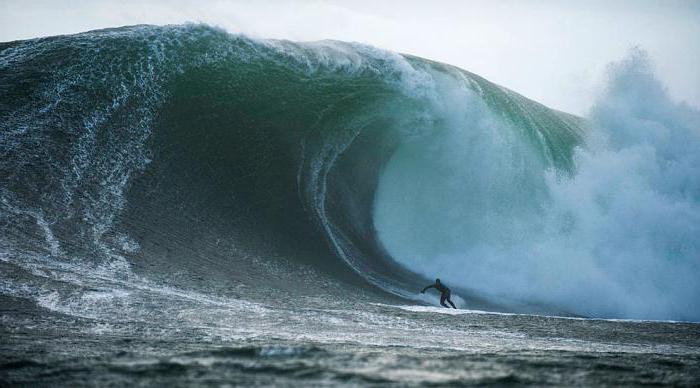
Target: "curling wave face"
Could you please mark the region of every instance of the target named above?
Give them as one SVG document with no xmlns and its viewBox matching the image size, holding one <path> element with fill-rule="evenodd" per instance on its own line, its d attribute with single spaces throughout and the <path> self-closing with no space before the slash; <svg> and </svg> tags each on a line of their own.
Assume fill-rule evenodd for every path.
<svg viewBox="0 0 700 388">
<path fill-rule="evenodd" d="M 328 282 L 339 280 L 361 293 L 367 284 L 409 298 L 417 286 L 437 272 L 469 298 L 491 301 L 506 310 L 537 305 L 576 314 L 612 317 L 699 319 L 698 286 L 691 281 L 698 273 L 698 198 L 697 111 L 671 104 L 638 57 L 616 69 L 608 98 L 597 105 L 590 121 L 549 109 L 468 72 L 446 65 L 356 44 L 328 41 L 308 43 L 254 40 L 203 25 L 161 27 L 137 26 L 0 44 L 0 129 L 0 221 L 3 274 L 2 292 L 47 301 L 45 277 L 84 287 L 87 279 L 140 282 L 142 278 L 171 280 L 184 272 L 214 288 L 234 283 L 298 293 L 327 291 Z M 303 282 L 279 268 L 292 268 L 314 279 Z"/>
</svg>

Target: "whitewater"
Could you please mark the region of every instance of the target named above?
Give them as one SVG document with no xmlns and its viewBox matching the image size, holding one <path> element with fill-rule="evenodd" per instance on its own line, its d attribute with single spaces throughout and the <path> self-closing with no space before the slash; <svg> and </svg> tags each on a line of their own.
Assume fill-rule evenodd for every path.
<svg viewBox="0 0 700 388">
<path fill-rule="evenodd" d="M 672 100 L 654 74 L 653 60 L 641 48 L 609 66 L 606 87 L 585 118 L 556 111 L 458 67 L 355 43 L 334 41 L 302 42 L 253 39 L 204 25 L 132 26 L 0 44 L 0 384 L 5 385 L 218 385 L 230 382 L 242 385 L 411 385 L 528 384 L 581 385 L 698 384 L 700 361 L 700 110 Z M 418 292 L 438 276 L 450 286 L 458 311 L 438 309 L 437 296 Z"/>
</svg>

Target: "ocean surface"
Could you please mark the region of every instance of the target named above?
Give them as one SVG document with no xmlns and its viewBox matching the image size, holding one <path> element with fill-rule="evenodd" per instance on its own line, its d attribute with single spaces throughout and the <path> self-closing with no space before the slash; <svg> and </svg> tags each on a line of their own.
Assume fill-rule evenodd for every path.
<svg viewBox="0 0 700 388">
<path fill-rule="evenodd" d="M 651 58 L 638 48 L 609 67 L 608 84 L 586 118 L 556 111 L 454 66 L 354 43 L 334 41 L 304 42 L 253 39 L 201 24 L 164 26 L 131 26 L 0 44 L 0 386 L 149 386 L 506 385 L 615 386 L 657 384 L 700 385 L 700 174 L 700 111 L 672 100 L 655 77 Z M 451 288 L 457 310 L 438 307 L 439 295 L 418 291 L 438 277 Z"/>
</svg>

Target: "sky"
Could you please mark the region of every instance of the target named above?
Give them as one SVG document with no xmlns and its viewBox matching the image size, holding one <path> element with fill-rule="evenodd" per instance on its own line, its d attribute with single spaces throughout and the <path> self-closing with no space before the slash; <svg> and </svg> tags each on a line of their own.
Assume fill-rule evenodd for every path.
<svg viewBox="0 0 700 388">
<path fill-rule="evenodd" d="M 551 107 L 580 115 L 586 114 L 601 90 L 608 65 L 625 57 L 632 47 L 638 47 L 649 52 L 658 75 L 675 101 L 683 101 L 700 108 L 700 0 L 580 0 L 576 1 L 560 0 L 387 1 L 373 0 L 248 1 L 232 0 L 85 0 L 0 0 L 0 42 L 79 32 L 93 29 L 138 24 L 174 24 L 188 22 L 201 22 L 221 27 L 233 33 L 243 33 L 253 37 L 309 41 L 327 39 L 361 42 L 394 51 L 411 54 L 459 66 Z"/>
</svg>

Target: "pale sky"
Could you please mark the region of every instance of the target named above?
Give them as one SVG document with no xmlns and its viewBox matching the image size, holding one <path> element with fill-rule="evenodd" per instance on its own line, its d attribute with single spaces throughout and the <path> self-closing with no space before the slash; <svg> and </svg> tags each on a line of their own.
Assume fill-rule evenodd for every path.
<svg viewBox="0 0 700 388">
<path fill-rule="evenodd" d="M 407 1 L 353 0 L 273 1 L 203 0 L 85 0 L 44 1 L 40 0 L 0 0 L 0 42 L 134 24 L 170 24 L 191 21 L 216 25 L 234 33 L 242 33 L 259 38 L 277 38 L 301 41 L 332 39 L 360 42 L 399 52 L 412 54 L 462 67 L 556 109 L 578 114 L 585 114 L 602 85 L 607 64 L 623 58 L 631 47 L 637 46 L 649 52 L 660 78 L 666 85 L 673 98 L 700 108 L 700 1 L 684 0 L 593 0 L 589 1 L 541 0 Z"/>
</svg>

